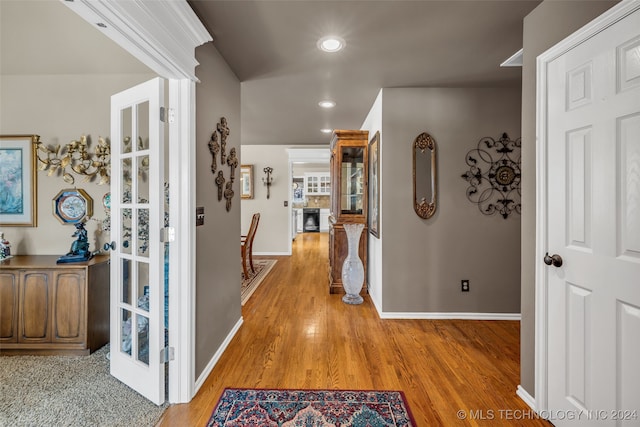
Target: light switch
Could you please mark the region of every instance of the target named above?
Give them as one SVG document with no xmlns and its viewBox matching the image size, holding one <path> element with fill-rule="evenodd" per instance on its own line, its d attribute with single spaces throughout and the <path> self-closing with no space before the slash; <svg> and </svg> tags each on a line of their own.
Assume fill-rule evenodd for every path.
<svg viewBox="0 0 640 427">
<path fill-rule="evenodd" d="M 200 226 L 204 225 L 204 218 L 205 216 L 204 211 L 204 207 L 197 207 L 196 210 L 196 226 Z"/>
</svg>

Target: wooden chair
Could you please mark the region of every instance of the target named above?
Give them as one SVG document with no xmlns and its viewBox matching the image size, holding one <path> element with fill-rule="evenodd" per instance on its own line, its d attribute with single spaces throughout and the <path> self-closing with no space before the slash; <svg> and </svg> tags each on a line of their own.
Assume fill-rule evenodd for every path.
<svg viewBox="0 0 640 427">
<path fill-rule="evenodd" d="M 242 266 L 245 279 L 249 277 L 247 267 L 247 257 L 249 260 L 249 265 L 252 273 L 255 273 L 253 262 L 252 253 L 252 248 L 260 217 L 260 213 L 255 213 L 252 218 L 252 221 L 248 232 L 246 236 L 245 235 L 241 236 L 241 244 Z"/>
</svg>

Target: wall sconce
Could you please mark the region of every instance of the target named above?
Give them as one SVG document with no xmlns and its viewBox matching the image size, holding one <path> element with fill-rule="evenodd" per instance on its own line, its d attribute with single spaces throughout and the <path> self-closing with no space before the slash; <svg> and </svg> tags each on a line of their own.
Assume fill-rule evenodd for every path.
<svg viewBox="0 0 640 427">
<path fill-rule="evenodd" d="M 272 171 L 273 173 L 273 168 L 271 167 L 265 167 L 263 170 L 266 175 L 266 179 L 264 176 L 262 179 L 263 183 L 267 186 L 267 199 L 271 198 L 270 197 L 270 187 L 273 181 L 273 177 L 271 175 Z"/>
</svg>

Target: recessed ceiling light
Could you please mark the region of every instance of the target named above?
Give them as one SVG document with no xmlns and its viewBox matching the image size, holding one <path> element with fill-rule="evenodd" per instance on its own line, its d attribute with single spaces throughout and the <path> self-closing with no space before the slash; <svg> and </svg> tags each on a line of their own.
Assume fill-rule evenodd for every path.
<svg viewBox="0 0 640 427">
<path fill-rule="evenodd" d="M 334 101 L 328 100 L 323 100 L 318 103 L 319 106 L 323 108 L 331 108 L 335 107 L 336 103 Z"/>
<path fill-rule="evenodd" d="M 321 128 L 321 132 L 327 134 L 332 132 L 332 129 L 326 128 L 322 129 Z"/>
<path fill-rule="evenodd" d="M 318 48 L 326 52 L 332 53 L 339 51 L 345 47 L 345 42 L 342 38 L 335 36 L 327 36 L 320 39 L 317 44 Z"/>
</svg>

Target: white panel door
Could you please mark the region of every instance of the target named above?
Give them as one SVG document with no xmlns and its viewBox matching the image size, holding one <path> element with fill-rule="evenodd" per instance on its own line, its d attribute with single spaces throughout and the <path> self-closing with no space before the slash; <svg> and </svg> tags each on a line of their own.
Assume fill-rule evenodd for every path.
<svg viewBox="0 0 640 427">
<path fill-rule="evenodd" d="M 164 80 L 157 78 L 111 96 L 111 212 L 113 249 L 111 253 L 110 340 L 111 374 L 150 400 L 159 405 L 165 401 L 164 366 L 160 361 L 161 350 L 164 346 L 164 277 L 162 244 L 160 238 L 163 215 L 164 130 L 160 117 L 160 109 L 164 101 Z"/>
<path fill-rule="evenodd" d="M 548 324 L 548 415 L 556 425 L 640 426 L 640 11 L 637 11 L 552 61 L 548 69 L 548 187 L 547 240 L 549 253 L 559 255 L 564 263 L 555 267 L 548 257 Z"/>
</svg>

